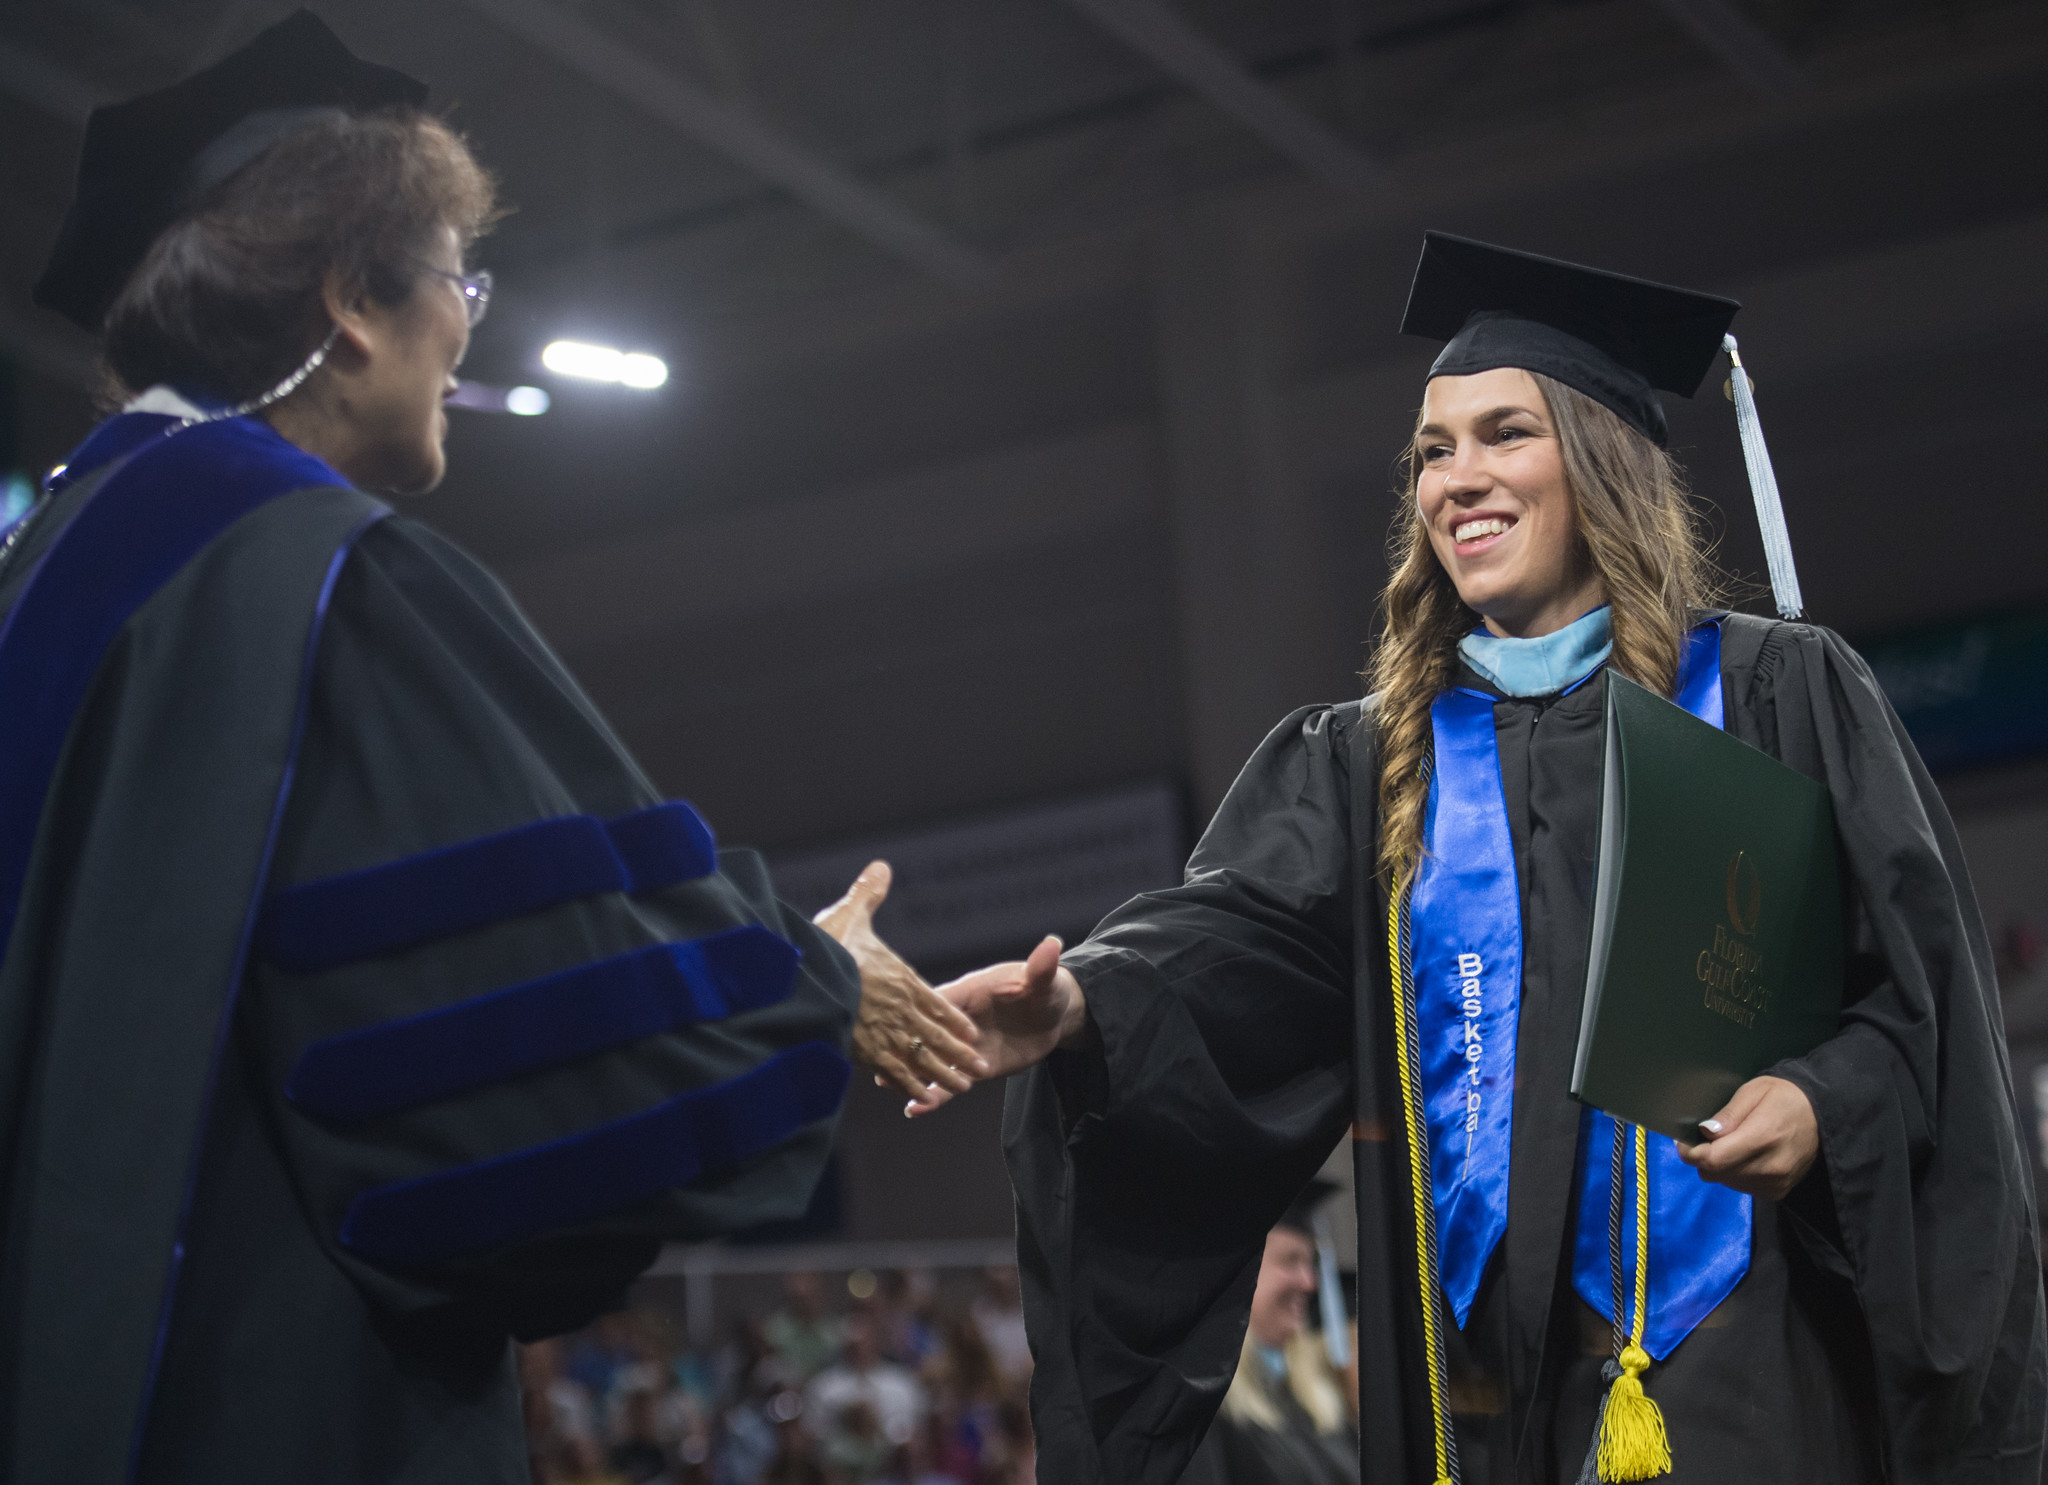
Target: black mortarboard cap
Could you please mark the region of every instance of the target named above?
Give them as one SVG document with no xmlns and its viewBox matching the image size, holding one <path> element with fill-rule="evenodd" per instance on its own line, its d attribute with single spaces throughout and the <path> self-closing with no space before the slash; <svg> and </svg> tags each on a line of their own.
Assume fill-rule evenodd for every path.
<svg viewBox="0 0 2048 1485">
<path fill-rule="evenodd" d="M 1441 233 L 1428 231 L 1401 326 L 1402 332 L 1448 342 L 1429 375 L 1465 375 L 1509 366 L 1544 374 L 1593 398 L 1662 446 L 1668 432 L 1657 390 L 1692 397 L 1716 356 L 1739 305 L 1736 301 Z"/>
<path fill-rule="evenodd" d="M 1337 1183 L 1321 1177 L 1312 1178 L 1274 1225 L 1287 1228 L 1315 1238 L 1314 1218 L 1317 1210 L 1324 1201 L 1340 1189 Z"/>
<path fill-rule="evenodd" d="M 392 104 L 421 106 L 427 86 L 397 71 L 360 60 L 311 11 L 299 10 L 220 62 L 164 89 L 94 110 L 87 123 L 75 194 L 33 298 L 93 331 L 156 237 L 199 198 L 290 131 L 326 113 L 363 111 Z"/>
</svg>

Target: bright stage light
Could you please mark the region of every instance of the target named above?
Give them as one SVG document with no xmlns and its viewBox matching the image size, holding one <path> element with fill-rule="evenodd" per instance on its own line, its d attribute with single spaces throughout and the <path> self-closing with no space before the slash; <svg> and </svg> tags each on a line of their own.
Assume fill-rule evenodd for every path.
<svg viewBox="0 0 2048 1485">
<path fill-rule="evenodd" d="M 651 389 L 661 387 L 668 379 L 668 368 L 660 358 L 645 353 L 627 353 L 620 358 L 619 379 L 625 385 L 641 389 Z"/>
<path fill-rule="evenodd" d="M 568 341 L 557 341 L 547 345 L 542 354 L 542 362 L 546 368 L 558 374 L 604 381 L 619 381 L 622 354 L 613 348 Z"/>
<path fill-rule="evenodd" d="M 523 416 L 537 416 L 545 413 L 550 405 L 550 397 L 544 389 L 528 386 L 518 386 L 508 389 L 505 395 L 505 408 L 508 413 Z"/>
<path fill-rule="evenodd" d="M 659 357 L 641 353 L 623 353 L 614 348 L 570 341 L 555 341 L 542 351 L 542 363 L 549 370 L 561 375 L 618 383 L 640 389 L 660 388 L 668 378 L 668 367 Z"/>
</svg>

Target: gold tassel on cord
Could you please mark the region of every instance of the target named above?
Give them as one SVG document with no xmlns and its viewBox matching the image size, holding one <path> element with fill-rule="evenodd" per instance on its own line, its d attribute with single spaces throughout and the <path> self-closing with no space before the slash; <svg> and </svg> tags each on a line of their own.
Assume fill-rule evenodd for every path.
<svg viewBox="0 0 2048 1485">
<path fill-rule="evenodd" d="M 1642 1347 L 1633 1343 L 1625 1347 L 1619 1359 L 1621 1375 L 1614 1381 L 1602 1413 L 1597 1465 L 1600 1480 L 1614 1482 L 1643 1481 L 1669 1472 L 1673 1463 L 1661 1410 L 1644 1392 L 1640 1378 L 1651 1362 Z"/>
<path fill-rule="evenodd" d="M 1616 1141 L 1634 1137 L 1636 1261 L 1634 1279 L 1634 1323 L 1612 1366 L 1614 1379 L 1601 1411 L 1597 1434 L 1596 1479 L 1607 1483 L 1644 1481 L 1671 1472 L 1672 1455 L 1661 1409 L 1645 1394 L 1641 1379 L 1652 1360 L 1641 1344 L 1647 1319 L 1648 1226 L 1649 1222 L 1647 1132 L 1640 1127 L 1616 1126 Z M 1617 1199 L 1613 1250 L 1618 1270 L 1620 1206 Z M 1615 1151 L 1618 1177 L 1622 1151 Z M 1621 1316 L 1616 1314 L 1618 1342 Z M 1619 1292 L 1620 1272 L 1614 1275 Z"/>
</svg>

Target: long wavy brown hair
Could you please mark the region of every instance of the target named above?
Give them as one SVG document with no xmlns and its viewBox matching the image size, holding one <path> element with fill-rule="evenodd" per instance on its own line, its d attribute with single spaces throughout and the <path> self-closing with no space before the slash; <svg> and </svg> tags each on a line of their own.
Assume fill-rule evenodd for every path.
<svg viewBox="0 0 2048 1485">
<path fill-rule="evenodd" d="M 1723 584 L 1679 465 L 1668 453 L 1589 396 L 1531 371 L 1555 426 L 1583 559 L 1597 572 L 1611 606 L 1614 669 L 1664 696 L 1673 693 L 1688 623 L 1716 601 Z M 1392 882 L 1411 870 L 1422 849 L 1432 702 L 1453 680 L 1458 642 L 1481 621 L 1461 600 L 1430 544 L 1417 499 L 1420 453 L 1412 439 L 1406 458 L 1405 498 L 1390 537 L 1390 579 L 1381 597 L 1381 631 L 1365 677 L 1377 695 L 1380 824 L 1379 863 Z"/>
</svg>

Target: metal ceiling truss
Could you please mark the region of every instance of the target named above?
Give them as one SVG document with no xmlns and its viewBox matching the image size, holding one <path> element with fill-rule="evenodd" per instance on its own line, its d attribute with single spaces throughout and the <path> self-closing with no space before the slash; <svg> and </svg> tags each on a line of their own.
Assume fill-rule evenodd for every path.
<svg viewBox="0 0 2048 1485">
<path fill-rule="evenodd" d="M 752 115 L 743 103 L 724 99 L 661 67 L 554 0 L 459 0 L 586 78 L 688 137 L 716 151 L 897 257 L 945 281 L 961 286 L 985 282 L 997 272 L 992 259 L 832 161 Z M 1164 0 L 1065 0 L 1072 8 L 1241 123 L 1310 174 L 1351 196 L 1383 192 L 1391 186 L 1391 171 L 1249 71 L 1240 60 L 1193 29 Z M 1808 86 L 1808 76 L 1782 47 L 1726 0 L 1654 0 L 1658 7 L 1753 89 L 1779 96 Z M 74 126 L 110 96 L 105 89 L 11 43 L 0 41 L 0 89 Z M 964 204 L 964 148 L 952 141 L 947 165 L 957 210 Z M 225 14 L 239 16 L 241 5 L 231 2 Z"/>
<path fill-rule="evenodd" d="M 966 286 L 992 279 L 997 267 L 988 257 L 859 178 L 849 170 L 695 84 L 660 67 L 553 0 L 459 0 L 467 6 L 547 53 L 550 57 L 692 139 L 720 153 L 899 258 L 949 283 Z"/>
<path fill-rule="evenodd" d="M 1784 48 L 1726 0 L 1654 0 L 1660 8 L 1722 62 L 1725 67 L 1758 92 L 1773 96 L 1795 92 L 1809 86 L 1806 74 Z"/>
<path fill-rule="evenodd" d="M 1190 27 L 1171 7 L 1157 0 L 1066 0 L 1071 7 L 1221 109 L 1234 116 L 1277 151 L 1334 188 L 1355 196 L 1385 191 L 1392 183 L 1391 171 L 1313 117 L 1283 93 L 1251 74 L 1239 59 Z"/>
</svg>

